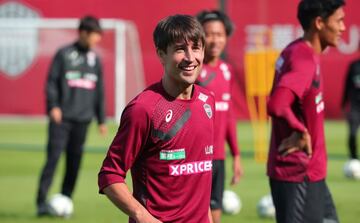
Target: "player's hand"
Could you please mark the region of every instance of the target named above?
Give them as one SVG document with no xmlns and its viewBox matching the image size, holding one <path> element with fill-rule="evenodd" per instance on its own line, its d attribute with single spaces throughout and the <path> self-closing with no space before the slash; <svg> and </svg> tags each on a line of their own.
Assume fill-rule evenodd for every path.
<svg viewBox="0 0 360 223">
<path fill-rule="evenodd" d="M 137 215 L 136 222 L 139 223 L 163 223 L 157 219 L 150 214 L 149 212 L 145 211 L 143 213 L 138 216 Z"/>
<path fill-rule="evenodd" d="M 62 112 L 60 108 L 58 107 L 53 107 L 50 111 L 49 113 L 50 119 L 56 123 L 56 124 L 60 124 L 62 121 Z"/>
<path fill-rule="evenodd" d="M 309 157 L 309 159 L 312 155 L 311 137 L 309 133 L 307 131 L 303 132 L 299 132 L 295 131 L 289 137 L 284 139 L 279 147 L 279 151 L 282 156 L 285 156 L 296 151 L 298 151 L 303 150 Z"/>
<path fill-rule="evenodd" d="M 243 170 L 240 160 L 240 156 L 238 155 L 233 158 L 233 176 L 231 181 L 231 185 L 235 185 L 235 184 L 239 183 L 240 179 L 243 174 Z"/>
<path fill-rule="evenodd" d="M 104 124 L 100 124 L 98 127 L 98 128 L 100 135 L 104 136 L 107 135 L 108 130 L 106 125 Z"/>
</svg>

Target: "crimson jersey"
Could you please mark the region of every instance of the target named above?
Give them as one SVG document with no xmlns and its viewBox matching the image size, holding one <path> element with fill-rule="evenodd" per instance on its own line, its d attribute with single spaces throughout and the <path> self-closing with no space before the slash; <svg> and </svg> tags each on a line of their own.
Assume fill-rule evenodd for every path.
<svg viewBox="0 0 360 223">
<path fill-rule="evenodd" d="M 202 71 L 198 78 L 197 82 L 200 86 L 204 87 L 214 94 L 215 100 L 215 108 L 216 112 L 215 117 L 215 129 L 216 131 L 214 139 L 214 160 L 225 160 L 225 142 L 227 141 L 229 145 L 232 155 L 234 156 L 239 154 L 239 149 L 237 144 L 236 127 L 236 123 L 235 119 L 233 115 L 231 101 L 231 87 L 232 69 L 228 64 L 223 61 L 219 60 L 216 66 L 212 66 L 205 64 L 203 66 Z"/>
<path fill-rule="evenodd" d="M 324 121 L 324 108 L 322 78 L 320 74 L 319 59 L 311 47 L 307 45 L 305 41 L 298 39 L 290 44 L 281 54 L 276 63 L 276 72 L 274 82 L 273 89 L 281 87 L 288 88 L 296 95 L 296 99 L 291 108 L 296 117 L 300 120 L 307 129 L 311 137 L 313 153 L 310 160 L 304 151 L 298 151 L 290 154 L 284 157 L 279 154 L 278 148 L 284 138 L 288 137 L 294 130 L 290 128 L 284 119 L 276 118 L 272 118 L 272 130 L 267 172 L 270 177 L 275 179 L 294 182 L 302 182 L 306 176 L 311 181 L 316 181 L 324 179 L 326 175 L 326 164 L 327 162 L 323 123 Z"/>
<path fill-rule="evenodd" d="M 168 95 L 163 88 L 161 82 L 150 86 L 129 103 L 123 112 L 119 129 L 110 147 L 99 174 L 99 186 L 100 190 L 111 184 L 125 181 L 126 172 L 131 169 L 133 185 L 133 196 L 154 216 L 163 222 L 199 222 L 209 223 L 208 214 L 210 199 L 212 171 L 214 114 L 214 98 L 207 90 L 195 85 L 193 89 L 193 97 L 189 100 L 179 100 Z M 128 222 L 136 222 L 131 218 Z"/>
</svg>

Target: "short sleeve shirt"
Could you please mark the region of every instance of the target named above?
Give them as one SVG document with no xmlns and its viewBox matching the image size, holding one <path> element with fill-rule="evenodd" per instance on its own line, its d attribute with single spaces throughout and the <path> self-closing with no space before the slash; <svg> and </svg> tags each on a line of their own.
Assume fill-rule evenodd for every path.
<svg viewBox="0 0 360 223">
<path fill-rule="evenodd" d="M 283 157 L 278 153 L 278 149 L 283 139 L 289 136 L 294 130 L 289 127 L 285 120 L 278 118 L 272 118 L 272 129 L 267 173 L 270 177 L 275 179 L 293 182 L 302 182 L 306 177 L 311 181 L 316 181 L 324 179 L 326 175 L 326 149 L 324 135 L 324 126 L 323 128 L 324 116 L 323 83 L 320 73 L 319 57 L 305 41 L 298 39 L 290 44 L 281 54 L 276 63 L 276 71 L 273 86 L 273 90 L 281 87 L 290 89 L 296 96 L 295 102 L 291 108 L 296 117 L 302 122 L 307 129 L 311 137 L 312 148 L 313 150 L 312 158 L 308 158 L 304 151 L 298 151 Z"/>
<path fill-rule="evenodd" d="M 214 111 L 214 97 L 205 89 L 194 85 L 192 100 L 180 100 L 167 95 L 160 82 L 151 86 L 139 95 L 127 106 L 123 112 L 119 129 L 110 147 L 99 174 L 99 184 L 100 192 L 105 187 L 111 184 L 125 181 L 126 172 L 131 169 L 134 197 L 154 216 L 163 222 L 209 222 L 208 215 L 211 188 L 213 145 Z M 135 222 L 131 218 L 129 222 Z"/>
</svg>

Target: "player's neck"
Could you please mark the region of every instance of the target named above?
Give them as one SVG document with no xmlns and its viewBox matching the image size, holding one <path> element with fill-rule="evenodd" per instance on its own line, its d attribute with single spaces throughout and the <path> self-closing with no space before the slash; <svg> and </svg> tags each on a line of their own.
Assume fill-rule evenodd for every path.
<svg viewBox="0 0 360 223">
<path fill-rule="evenodd" d="M 167 75 L 164 75 L 162 79 L 162 85 L 167 94 L 177 99 L 186 100 L 190 100 L 192 96 L 193 90 L 193 84 L 182 84 L 176 83 L 170 79 Z"/>
<path fill-rule="evenodd" d="M 204 64 L 206 64 L 212 67 L 215 67 L 218 63 L 220 59 L 219 57 L 205 57 L 204 60 Z"/>
<path fill-rule="evenodd" d="M 309 31 L 304 33 L 303 40 L 313 49 L 315 53 L 319 54 L 323 52 L 325 50 L 326 46 L 323 46 L 321 42 L 320 38 L 317 32 Z"/>
<path fill-rule="evenodd" d="M 82 49 L 80 50 L 87 51 L 90 49 L 89 46 L 86 41 L 80 38 L 78 41 L 78 46 Z"/>
</svg>

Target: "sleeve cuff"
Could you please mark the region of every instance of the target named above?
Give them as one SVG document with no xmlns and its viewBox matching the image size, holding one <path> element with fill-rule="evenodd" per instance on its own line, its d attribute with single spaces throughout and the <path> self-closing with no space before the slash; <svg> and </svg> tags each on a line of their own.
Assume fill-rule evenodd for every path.
<svg viewBox="0 0 360 223">
<path fill-rule="evenodd" d="M 117 174 L 111 173 L 100 173 L 98 177 L 98 181 L 99 191 L 100 194 L 104 194 L 103 191 L 103 189 L 112 184 L 117 183 L 125 183 L 125 178 Z"/>
</svg>

